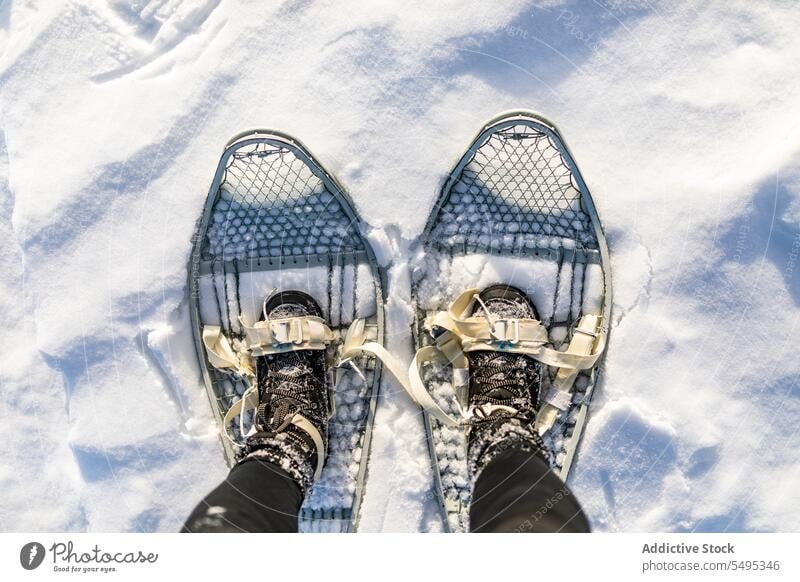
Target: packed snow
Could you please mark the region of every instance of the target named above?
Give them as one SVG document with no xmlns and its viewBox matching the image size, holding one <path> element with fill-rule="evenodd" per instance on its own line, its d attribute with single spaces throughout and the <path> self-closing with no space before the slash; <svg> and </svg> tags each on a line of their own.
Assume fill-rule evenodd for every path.
<svg viewBox="0 0 800 582">
<path fill-rule="evenodd" d="M 0 358 L 0 433 L 5 451 L 0 471 L 0 531 L 176 531 L 194 504 L 226 475 L 226 466 L 192 344 L 184 288 L 192 236 L 225 141 L 244 128 L 273 128 L 295 135 L 344 183 L 370 230 L 367 235 L 388 275 L 388 347 L 407 361 L 411 356 L 410 266 L 416 261 L 414 244 L 447 172 L 482 124 L 502 110 L 531 107 L 557 122 L 599 207 L 611 251 L 614 297 L 611 341 L 571 483 L 597 531 L 795 531 L 800 528 L 800 437 L 800 364 L 793 335 L 800 322 L 800 56 L 800 10 L 791 3 L 626 1 L 366 2 L 257 3 L 231 0 L 70 0 L 54 2 L 4 0 L 0 5 L 0 308 L 4 320 Z M 398 386 L 386 378 L 379 403 L 361 520 L 361 531 L 437 531 L 441 529 L 421 415 Z"/>
</svg>

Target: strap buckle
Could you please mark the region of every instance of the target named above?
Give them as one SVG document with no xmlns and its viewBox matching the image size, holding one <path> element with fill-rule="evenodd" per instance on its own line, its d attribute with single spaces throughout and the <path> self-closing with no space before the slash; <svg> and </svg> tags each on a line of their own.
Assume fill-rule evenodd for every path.
<svg viewBox="0 0 800 582">
<path fill-rule="evenodd" d="M 297 319 L 286 319 L 288 320 L 276 321 L 271 322 L 272 338 L 274 344 L 279 345 L 292 343 L 299 345 L 304 344 L 303 328 L 302 323 Z"/>
<path fill-rule="evenodd" d="M 556 387 L 551 386 L 544 399 L 546 403 L 561 411 L 566 411 L 572 405 L 572 393 L 567 390 L 561 390 Z"/>
<path fill-rule="evenodd" d="M 490 331 L 492 337 L 501 342 L 508 342 L 512 344 L 517 344 L 520 340 L 520 323 L 519 319 L 498 319 L 493 322 Z M 513 336 L 510 337 L 509 331 L 513 331 Z"/>
<path fill-rule="evenodd" d="M 593 332 L 589 330 L 580 328 L 581 327 L 577 327 L 574 329 L 574 333 L 578 333 L 586 335 L 592 337 L 593 339 L 597 339 L 600 335 L 600 333 L 598 332 Z"/>
</svg>

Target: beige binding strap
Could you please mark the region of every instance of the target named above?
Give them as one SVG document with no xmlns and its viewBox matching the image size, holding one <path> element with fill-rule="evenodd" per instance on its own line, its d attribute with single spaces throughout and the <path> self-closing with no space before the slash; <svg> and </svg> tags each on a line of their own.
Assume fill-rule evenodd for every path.
<svg viewBox="0 0 800 582">
<path fill-rule="evenodd" d="M 240 434 L 245 435 L 244 426 L 244 416 L 247 410 L 251 410 L 255 411 L 257 409 L 259 402 L 257 386 L 254 378 L 245 378 L 248 386 L 239 401 L 238 401 L 229 408 L 222 421 L 224 435 L 234 446 L 241 447 L 232 435 L 229 428 L 234 419 L 238 416 Z"/>
<path fill-rule="evenodd" d="M 544 399 L 544 403 L 540 409 L 536 421 L 536 426 L 540 434 L 543 434 L 552 427 L 560 411 L 567 411 L 572 402 L 572 388 L 578 373 L 578 369 L 560 367 Z M 604 347 L 604 339 L 600 329 L 601 315 L 584 315 L 574 330 L 567 352 L 579 356 L 601 352 Z"/>
<path fill-rule="evenodd" d="M 489 350 L 525 354 L 547 365 L 559 368 L 586 369 L 593 367 L 602 352 L 602 343 L 589 353 L 561 352 L 545 346 L 549 341 L 546 328 L 536 319 L 514 319 L 488 318 L 484 316 L 464 316 L 478 298 L 477 289 L 469 289 L 463 293 L 454 301 L 446 312 L 439 312 L 425 320 L 425 328 L 436 333 L 450 333 L 458 341 L 456 345 L 464 353 Z M 453 348 L 454 357 L 448 356 L 451 363 L 461 358 Z M 437 340 L 437 344 L 450 339 L 447 335 L 444 339 Z"/>
<path fill-rule="evenodd" d="M 227 373 L 235 373 L 241 376 L 247 387 L 241 398 L 225 414 L 222 421 L 224 436 L 235 446 L 241 446 L 233 437 L 230 426 L 238 416 L 240 433 L 244 436 L 244 415 L 249 410 L 255 411 L 259 404 L 258 394 L 252 357 L 298 350 L 323 350 L 336 338 L 322 318 L 311 316 L 286 317 L 258 321 L 251 327 L 240 320 L 245 336 L 244 341 L 231 341 L 222 331 L 220 326 L 208 325 L 203 327 L 202 336 L 208 360 L 214 368 Z M 311 422 L 300 414 L 294 414 L 289 421 L 308 434 L 315 444 L 318 456 L 315 474 L 315 481 L 319 476 L 324 465 L 325 445 L 321 435 Z"/>
<path fill-rule="evenodd" d="M 252 357 L 298 350 L 324 350 L 336 337 L 320 317 L 308 316 L 287 318 L 262 320 L 250 327 L 242 322 L 245 337 L 243 346 L 230 341 L 218 325 L 207 325 L 203 327 L 202 337 L 209 363 L 216 369 L 235 372 L 243 376 L 254 376 Z"/>
<path fill-rule="evenodd" d="M 258 321 L 252 326 L 243 325 L 247 349 L 251 355 L 256 356 L 300 350 L 324 350 L 335 338 L 334 334 L 327 326 L 322 318 L 313 316 L 298 316 L 285 318 L 264 320 Z"/>
<path fill-rule="evenodd" d="M 246 391 L 242 398 L 231 407 L 226 414 L 223 420 L 224 432 L 226 437 L 236 446 L 242 446 L 232 438 L 227 427 L 231 424 L 236 417 L 240 416 L 240 431 L 244 434 L 242 427 L 242 416 L 248 410 L 256 410 L 259 404 L 257 390 L 255 385 Z M 308 434 L 314 443 L 317 453 L 317 459 L 314 480 L 317 480 L 321 473 L 324 463 L 326 451 L 324 441 L 320 433 L 314 425 L 306 418 L 299 414 L 295 414 L 290 417 L 290 423 L 296 426 Z"/>
<path fill-rule="evenodd" d="M 427 411 L 437 419 L 448 424 L 457 424 L 458 422 L 439 407 L 427 390 L 418 375 L 413 373 L 417 368 L 417 364 L 434 359 L 441 360 L 440 352 L 432 349 L 424 348 L 417 353 L 410 367 L 412 373 L 410 378 L 406 367 L 399 359 L 392 355 L 379 343 L 367 340 L 364 320 L 355 320 L 348 330 L 342 352 L 342 358 L 343 362 L 362 352 L 371 354 L 378 358 L 406 391 L 415 403 Z"/>
<path fill-rule="evenodd" d="M 235 350 L 228 338 L 223 333 L 220 326 L 212 325 L 205 325 L 202 331 L 202 338 L 206 351 L 208 360 L 211 365 L 218 370 L 238 373 L 243 376 L 254 376 L 254 371 L 249 354 Z"/>
<path fill-rule="evenodd" d="M 477 289 L 468 289 L 454 300 L 447 311 L 437 313 L 425 319 L 425 329 L 435 336 L 435 345 L 423 348 L 417 354 L 410 368 L 408 390 L 414 400 L 433 416 L 445 424 L 462 425 L 468 424 L 473 416 L 487 414 L 485 405 L 479 410 L 471 408 L 466 412 L 469 374 L 466 353 L 483 350 L 525 354 L 547 365 L 558 368 L 553 388 L 548 394 L 537 424 L 545 431 L 550 428 L 559 411 L 567 409 L 571 401 L 570 391 L 579 370 L 593 368 L 605 347 L 605 338 L 599 329 L 601 316 L 587 315 L 581 318 L 568 349 L 564 353 L 545 346 L 549 341 L 546 329 L 539 321 L 531 319 L 509 319 L 492 317 L 485 308 L 482 316 L 467 315 L 480 299 Z M 453 369 L 453 384 L 461 409 L 461 419 L 457 420 L 446 414 L 430 397 L 424 398 L 419 395 L 423 392 L 427 394 L 420 376 L 419 364 L 436 361 L 448 361 Z"/>
<path fill-rule="evenodd" d="M 325 462 L 326 450 L 325 444 L 320 433 L 311 422 L 300 414 L 295 414 L 290 422 L 311 436 L 317 452 L 317 460 L 314 477 L 314 481 L 318 480 L 321 474 Z"/>
</svg>

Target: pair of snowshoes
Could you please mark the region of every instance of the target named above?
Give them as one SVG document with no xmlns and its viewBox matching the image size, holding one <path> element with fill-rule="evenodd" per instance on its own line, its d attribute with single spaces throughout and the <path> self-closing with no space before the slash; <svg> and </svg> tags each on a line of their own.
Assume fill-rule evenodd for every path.
<svg viewBox="0 0 800 582">
<path fill-rule="evenodd" d="M 222 154 L 195 236 L 189 271 L 190 310 L 196 347 L 211 405 L 222 427 L 224 456 L 231 466 L 241 451 L 254 407 L 254 372 L 248 362 L 248 340 L 258 323 L 264 299 L 276 290 L 297 290 L 312 296 L 324 312 L 328 336 L 325 348 L 331 367 L 327 459 L 300 511 L 300 531 L 356 531 L 365 485 L 372 429 L 383 367 L 389 368 L 423 410 L 437 492 L 447 531 L 467 531 L 471 484 L 467 469 L 465 428 L 470 420 L 465 391 L 468 375 L 462 354 L 471 349 L 497 349 L 528 353 L 548 365 L 537 424 L 551 454 L 553 467 L 565 481 L 582 433 L 608 331 L 611 292 L 608 251 L 594 203 L 572 157 L 554 125 L 531 112 L 517 111 L 499 116 L 484 127 L 449 174 L 419 242 L 425 250 L 412 272 L 412 292 L 417 314 L 414 328 L 417 356 L 408 371 L 384 349 L 384 279 L 353 206 L 341 184 L 296 139 L 276 131 L 251 131 L 232 138 Z M 477 291 L 500 282 L 523 290 L 536 306 L 541 320 L 491 321 L 478 325 L 463 316 Z M 271 330 L 274 342 L 295 342 L 298 336 Z"/>
</svg>

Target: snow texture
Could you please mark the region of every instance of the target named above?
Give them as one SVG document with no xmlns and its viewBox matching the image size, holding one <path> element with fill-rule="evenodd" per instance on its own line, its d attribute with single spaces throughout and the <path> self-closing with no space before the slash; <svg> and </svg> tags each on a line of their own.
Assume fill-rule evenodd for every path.
<svg viewBox="0 0 800 582">
<path fill-rule="evenodd" d="M 0 473 L 0 531 L 176 531 L 195 503 L 227 473 L 189 334 L 184 284 L 192 237 L 223 144 L 237 131 L 253 127 L 276 128 L 298 136 L 347 187 L 359 212 L 373 229 L 367 235 L 388 272 L 387 343 L 401 357 L 411 359 L 410 265 L 419 259 L 412 247 L 449 168 L 482 124 L 503 109 L 533 108 L 556 120 L 597 202 L 612 253 L 614 331 L 571 483 L 597 531 L 795 531 L 800 528 L 798 420 L 800 416 L 800 364 L 793 339 L 800 319 L 800 133 L 796 108 L 800 98 L 800 11 L 792 3 L 615 1 L 406 2 L 399 6 L 351 2 L 294 2 L 69 0 L 62 2 L 5 2 L 0 5 L 0 307 L 4 320 L 0 358 L 0 433 L 5 451 Z M 361 529 L 367 531 L 428 531 L 441 529 L 420 413 L 396 385 L 387 379 L 379 402 Z"/>
</svg>

